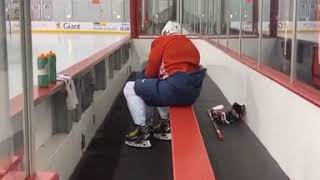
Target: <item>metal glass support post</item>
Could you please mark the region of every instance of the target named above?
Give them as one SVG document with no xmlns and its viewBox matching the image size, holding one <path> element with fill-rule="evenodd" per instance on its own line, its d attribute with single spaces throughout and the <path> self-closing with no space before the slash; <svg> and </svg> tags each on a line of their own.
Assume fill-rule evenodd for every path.
<svg viewBox="0 0 320 180">
<path fill-rule="evenodd" d="M 152 11 L 151 9 L 152 13 L 151 11 L 152 19 L 151 17 L 152 21 L 152 35 L 156 34 L 155 33 L 155 29 L 154 31 L 155 27 L 155 0 L 150 0 L 152 3 Z M 146 8 L 149 10 L 149 7 Z M 136 0 L 138 1 L 140 0 Z M 137 6 L 136 8 L 138 8 Z"/>
<path fill-rule="evenodd" d="M 43 16 L 44 18 L 43 13 L 43 0 L 40 0 L 40 10 L 39 8 L 40 12 L 40 19 L 38 20 L 42 21 L 44 19 Z"/>
<path fill-rule="evenodd" d="M 138 38 L 139 36 L 138 18 L 138 10 L 137 6 L 138 0 L 131 0 L 129 3 L 130 12 L 129 16 L 131 33 L 131 38 Z M 141 13 L 144 14 L 144 12 Z"/>
<path fill-rule="evenodd" d="M 187 7 L 188 2 L 185 0 L 183 0 L 183 9 L 184 7 L 183 16 L 183 23 L 185 24 L 185 28 L 186 27 L 190 26 L 188 25 L 188 21 L 187 16 L 188 18 L 187 14 L 188 10 L 188 5 Z"/>
<path fill-rule="evenodd" d="M 290 79 L 290 83 L 293 83 L 296 78 L 296 66 L 297 48 L 297 14 L 298 0 L 293 0 L 293 31 L 292 44 L 291 61 Z"/>
<path fill-rule="evenodd" d="M 227 30 L 227 47 L 229 47 L 229 45 L 230 31 L 231 20 L 230 17 L 230 2 L 231 4 L 230 0 L 228 0 L 227 3 L 227 28 L 226 26 Z"/>
<path fill-rule="evenodd" d="M 192 18 L 193 20 L 192 13 L 192 3 L 191 5 L 192 1 L 186 0 L 188 1 L 188 5 L 189 9 L 188 7 L 189 11 L 189 20 L 190 30 L 192 30 L 193 29 L 192 24 Z"/>
<path fill-rule="evenodd" d="M 0 0 L 0 70 L 1 74 L 3 72 L 7 74 L 8 70 L 7 50 L 7 42 L 6 33 L 7 33 L 6 29 L 6 25 L 5 4 L 5 0 Z M 8 88 L 7 80 L 4 85 L 2 81 L 1 83 L 1 86 L 5 88 Z"/>
<path fill-rule="evenodd" d="M 211 1 L 211 3 L 209 7 L 211 9 L 210 14 L 210 26 L 209 30 L 211 38 L 214 38 L 215 34 L 214 35 L 215 30 L 214 32 L 215 22 L 215 1 L 213 1 L 215 0 Z"/>
<path fill-rule="evenodd" d="M 217 34 L 216 31 L 217 33 L 217 6 L 216 1 L 213 1 L 212 7 L 213 11 L 212 16 L 213 20 L 212 33 L 215 38 L 216 38 Z"/>
<path fill-rule="evenodd" d="M 111 21 L 114 21 L 113 8 L 113 0 L 110 0 L 110 9 Z M 71 2 L 72 4 L 72 1 Z M 73 11 L 72 10 L 72 12 L 73 12 Z"/>
<path fill-rule="evenodd" d="M 183 11 L 184 13 L 183 6 L 184 8 L 183 4 L 183 0 L 178 0 L 179 4 L 179 23 L 181 27 L 180 32 L 182 35 L 183 31 Z"/>
<path fill-rule="evenodd" d="M 181 12 L 180 5 L 180 0 L 176 0 L 176 19 L 173 21 L 180 23 L 180 10 Z M 169 10 L 170 5 L 169 0 L 167 0 L 167 7 Z M 169 13 L 168 17 L 170 17 L 170 10 Z"/>
<path fill-rule="evenodd" d="M 34 146 L 33 142 L 34 142 L 33 130 L 32 121 L 33 99 L 33 78 L 32 55 L 32 50 L 31 31 L 31 27 L 30 4 L 30 0 L 21 0 L 20 5 L 21 39 L 22 70 L 23 86 L 23 97 L 24 103 L 23 116 L 24 122 L 23 120 L 24 136 L 24 149 L 26 164 L 25 168 L 27 177 L 33 176 L 34 171 L 33 156 L 34 150 Z"/>
<path fill-rule="evenodd" d="M 208 14 L 208 10 L 207 6 L 208 8 L 207 3 L 209 1 L 205 0 L 204 0 L 203 7 L 204 20 L 203 33 L 203 34 L 207 36 L 207 25 L 208 19 L 207 18 Z"/>
<path fill-rule="evenodd" d="M 9 31 L 11 37 L 12 34 L 12 24 L 10 15 L 8 13 L 7 18 L 8 22 L 9 20 Z M 10 1 L 9 0 L 8 5 L 9 7 L 7 8 L 11 9 L 12 7 L 12 2 Z"/>
<path fill-rule="evenodd" d="M 200 17 L 199 15 L 200 19 L 200 20 L 199 24 L 200 22 L 199 31 L 201 37 L 203 35 L 202 30 L 203 29 L 202 24 L 202 22 L 203 18 L 202 20 L 203 16 L 202 18 L 203 12 L 202 13 L 203 8 L 202 10 L 203 5 L 203 3 L 202 5 L 203 0 L 198 1 L 200 2 L 199 5 L 200 9 L 199 13 Z M 198 9 L 199 11 L 199 8 Z"/>
<path fill-rule="evenodd" d="M 217 0 L 217 4 L 218 2 L 217 7 L 218 5 L 217 11 L 218 15 L 217 16 L 217 39 L 218 37 L 217 41 L 219 45 L 220 44 L 220 40 L 221 28 L 221 11 L 222 13 L 221 8 L 221 0 Z"/>
<path fill-rule="evenodd" d="M 183 0 L 183 10 L 184 8 L 183 13 L 183 22 L 185 26 L 186 27 L 190 26 L 188 25 L 188 21 L 187 16 L 188 18 L 187 14 L 188 10 L 187 2 L 188 3 L 187 1 Z"/>
<path fill-rule="evenodd" d="M 189 33 L 189 29 L 190 31 L 192 27 L 191 24 L 191 8 L 190 8 L 191 6 L 189 0 L 184 0 L 184 3 L 186 7 L 186 12 L 185 10 L 186 15 L 185 13 L 186 17 L 186 21 L 188 29 L 187 29 Z"/>
<path fill-rule="evenodd" d="M 196 9 L 197 5 L 196 7 L 198 1 L 193 1 L 194 3 L 194 7 L 193 5 L 194 12 L 193 17 L 194 15 L 193 22 L 193 30 L 195 35 L 196 33 Z"/>
<path fill-rule="evenodd" d="M 242 10 L 243 0 L 240 0 L 240 13 L 239 11 L 240 17 L 240 24 L 239 39 L 239 48 L 240 58 L 242 55 Z"/>
<path fill-rule="evenodd" d="M 146 27 L 145 26 L 145 22 L 147 21 L 146 18 L 146 12 L 145 14 L 146 10 L 146 5 L 145 0 L 141 0 L 141 27 L 143 31 L 144 31 Z"/>
<path fill-rule="evenodd" d="M 209 0 L 208 5 L 208 19 L 207 32 L 209 39 L 211 35 L 212 20 L 212 13 L 213 9 L 211 7 L 212 2 L 213 1 Z"/>
<path fill-rule="evenodd" d="M 188 21 L 188 26 L 191 30 L 192 28 L 192 16 L 191 5 L 191 1 L 187 0 L 184 1 L 187 1 L 188 12 L 187 10 L 188 14 L 189 12 L 188 18 L 189 16 Z"/>
<path fill-rule="evenodd" d="M 215 11 L 214 8 L 214 2 L 213 0 L 210 6 L 211 10 L 211 15 L 209 16 L 211 16 L 210 20 L 211 18 L 210 22 L 211 20 L 210 31 L 212 38 L 214 35 L 214 25 L 215 21 L 214 16 Z"/>
<path fill-rule="evenodd" d="M 0 141 L 2 142 L 6 139 L 11 138 L 13 134 L 13 130 L 11 127 L 12 122 L 10 121 L 9 108 L 9 91 L 8 70 L 8 64 L 7 43 L 7 38 L 5 8 L 5 0 L 0 0 L 0 83 L 1 81 L 0 90 L 0 115 L 1 119 L 0 126 L 2 128 L 0 132 Z M 14 150 L 10 147 L 2 154 L 6 153 L 11 154 Z M 5 163 L 7 162 L 3 162 L 1 163 Z"/>
<path fill-rule="evenodd" d="M 259 48 L 258 63 L 258 67 L 260 67 L 262 62 L 262 46 L 263 30 L 263 0 L 259 0 Z"/>
<path fill-rule="evenodd" d="M 161 30 L 159 26 L 161 20 L 160 17 L 161 17 L 160 14 L 161 16 L 160 11 L 160 1 L 158 0 L 153 1 L 155 2 L 154 6 L 156 13 L 156 18 L 155 16 L 156 20 L 156 27 L 155 25 L 156 30 L 156 34 L 153 35 L 155 35 L 159 34 L 157 33 L 161 34 Z"/>
<path fill-rule="evenodd" d="M 122 15 L 122 22 L 125 22 L 126 12 L 125 14 L 126 8 L 125 9 L 126 4 L 126 0 L 122 0 L 122 12 L 123 10 Z M 103 3 L 100 3 L 100 7 L 101 5 Z"/>
<path fill-rule="evenodd" d="M 206 11 L 207 9 L 206 18 L 207 22 L 206 23 L 206 32 L 208 39 L 210 34 L 210 32 L 209 34 L 210 20 L 210 0 L 208 0 L 206 4 Z"/>
</svg>

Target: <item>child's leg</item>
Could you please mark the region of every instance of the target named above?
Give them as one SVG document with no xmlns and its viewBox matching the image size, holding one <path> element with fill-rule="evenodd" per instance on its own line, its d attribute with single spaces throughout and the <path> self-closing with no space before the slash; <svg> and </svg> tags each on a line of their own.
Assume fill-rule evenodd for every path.
<svg viewBox="0 0 320 180">
<path fill-rule="evenodd" d="M 161 118 L 161 119 L 168 120 L 169 116 L 169 107 L 157 107 L 157 109 Z"/>
<path fill-rule="evenodd" d="M 146 115 L 145 104 L 142 98 L 141 98 L 135 93 L 134 86 L 134 81 L 130 81 L 126 83 L 126 84 L 123 91 L 124 93 L 125 99 L 126 97 L 128 107 L 131 115 L 135 124 L 141 126 L 145 126 L 146 120 Z"/>
</svg>

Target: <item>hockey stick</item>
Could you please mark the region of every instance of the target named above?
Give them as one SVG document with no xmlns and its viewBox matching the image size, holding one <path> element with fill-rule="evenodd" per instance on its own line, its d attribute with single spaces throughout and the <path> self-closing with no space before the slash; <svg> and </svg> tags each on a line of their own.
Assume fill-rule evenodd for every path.
<svg viewBox="0 0 320 180">
<path fill-rule="evenodd" d="M 217 136 L 219 141 L 223 141 L 224 140 L 224 136 L 223 136 L 222 132 L 219 127 L 216 123 L 214 119 L 211 114 L 210 110 L 208 110 L 208 114 L 210 118 L 211 119 L 215 129 Z"/>
</svg>

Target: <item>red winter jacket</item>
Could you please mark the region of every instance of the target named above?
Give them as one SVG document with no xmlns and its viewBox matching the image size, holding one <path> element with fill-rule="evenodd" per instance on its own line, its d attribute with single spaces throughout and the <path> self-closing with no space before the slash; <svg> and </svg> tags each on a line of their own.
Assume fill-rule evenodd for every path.
<svg viewBox="0 0 320 180">
<path fill-rule="evenodd" d="M 191 72 L 199 68 L 200 56 L 199 52 L 192 42 L 184 35 L 170 35 L 168 36 L 162 36 L 154 40 L 151 46 L 151 50 L 149 56 L 149 57 L 145 71 L 145 76 L 148 78 L 159 78 L 164 79 L 178 72 Z"/>
</svg>

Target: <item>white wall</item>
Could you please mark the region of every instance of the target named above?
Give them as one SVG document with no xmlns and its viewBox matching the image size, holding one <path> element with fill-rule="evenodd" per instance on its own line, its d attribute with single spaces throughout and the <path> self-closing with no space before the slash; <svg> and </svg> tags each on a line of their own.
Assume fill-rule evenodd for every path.
<svg viewBox="0 0 320 180">
<path fill-rule="evenodd" d="M 320 145 L 319 141 L 320 137 L 320 109 L 304 99 L 257 72 L 233 59 L 216 48 L 201 40 L 194 40 L 201 53 L 201 63 L 208 68 L 208 74 L 218 85 L 230 102 L 236 101 L 247 105 L 247 123 L 256 135 L 290 178 L 294 180 L 320 180 Z"/>
</svg>

